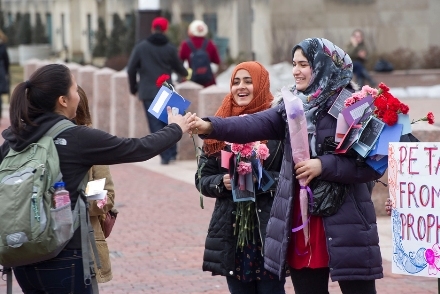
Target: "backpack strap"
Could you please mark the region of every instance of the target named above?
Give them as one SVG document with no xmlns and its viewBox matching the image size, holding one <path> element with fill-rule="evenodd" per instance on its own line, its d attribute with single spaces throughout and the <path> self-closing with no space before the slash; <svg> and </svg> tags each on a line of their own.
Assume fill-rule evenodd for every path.
<svg viewBox="0 0 440 294">
<path fill-rule="evenodd" d="M 88 173 L 86 173 L 78 188 L 79 195 L 77 201 L 75 209 L 79 208 L 79 219 L 81 234 L 81 242 L 82 256 L 84 276 L 84 284 L 92 286 L 93 294 L 99 293 L 98 282 L 97 284 L 96 274 L 94 270 L 94 262 L 90 250 L 91 247 L 97 266 L 100 270 L 101 265 L 94 235 L 94 231 L 91 225 L 89 215 L 89 203 L 87 200 L 84 192 L 88 181 Z"/>
<path fill-rule="evenodd" d="M 208 44 L 208 39 L 205 38 L 200 49 L 204 50 L 205 52 Z"/>
<path fill-rule="evenodd" d="M 189 47 L 192 53 L 193 53 L 197 50 L 194 45 L 191 39 L 188 38 L 186 42 L 187 42 L 187 44 Z"/>
<path fill-rule="evenodd" d="M 65 119 L 63 119 L 59 121 L 54 125 L 46 132 L 45 136 L 49 136 L 53 138 L 57 137 L 59 134 L 68 129 L 72 128 L 76 126 L 74 123 L 69 120 Z"/>
<path fill-rule="evenodd" d="M 192 52 L 198 51 L 197 50 L 194 45 L 191 39 L 188 38 L 187 41 L 187 43 L 191 51 Z M 205 38 L 200 49 L 204 50 L 205 52 L 208 44 L 208 39 Z"/>
<path fill-rule="evenodd" d="M 6 275 L 7 289 L 6 293 L 8 294 L 12 294 L 12 268 L 8 267 L 3 267 L 3 268 L 0 272 L 2 272 L 2 278 L 3 280 L 3 275 Z"/>
<path fill-rule="evenodd" d="M 72 128 L 76 126 L 74 123 L 67 119 L 63 119 L 59 121 L 54 125 L 46 132 L 44 136 L 48 136 L 53 138 L 54 139 L 55 138 L 64 131 L 68 129 Z M 59 181 L 63 178 L 61 173 L 56 177 L 55 182 Z M 50 191 L 53 193 L 54 191 L 53 186 Z"/>
</svg>

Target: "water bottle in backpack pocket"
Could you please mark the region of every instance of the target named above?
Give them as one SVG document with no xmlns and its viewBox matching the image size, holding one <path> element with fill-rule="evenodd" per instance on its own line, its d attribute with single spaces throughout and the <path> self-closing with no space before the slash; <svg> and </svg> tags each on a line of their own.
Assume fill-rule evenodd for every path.
<svg viewBox="0 0 440 294">
<path fill-rule="evenodd" d="M 53 204 L 53 208 L 51 209 L 52 227 L 58 240 L 58 242 L 63 243 L 67 242 L 72 236 L 74 232 L 73 229 L 73 218 L 72 214 L 70 197 L 69 192 L 65 190 L 65 186 L 64 182 L 56 182 L 54 185 Z"/>
</svg>

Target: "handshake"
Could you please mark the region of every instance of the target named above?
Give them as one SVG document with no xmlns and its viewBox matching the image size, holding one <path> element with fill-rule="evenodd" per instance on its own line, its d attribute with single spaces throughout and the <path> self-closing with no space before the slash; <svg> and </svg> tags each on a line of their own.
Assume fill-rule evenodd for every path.
<svg viewBox="0 0 440 294">
<path fill-rule="evenodd" d="M 177 113 L 179 112 L 174 110 L 169 106 L 167 106 L 168 124 L 174 123 L 178 124 L 184 133 L 189 133 L 190 135 L 194 134 L 198 135 L 199 134 L 209 134 L 212 130 L 212 126 L 210 122 L 202 120 L 200 117 L 196 116 L 196 113 L 192 114 L 191 112 L 187 112 L 183 116 Z"/>
</svg>

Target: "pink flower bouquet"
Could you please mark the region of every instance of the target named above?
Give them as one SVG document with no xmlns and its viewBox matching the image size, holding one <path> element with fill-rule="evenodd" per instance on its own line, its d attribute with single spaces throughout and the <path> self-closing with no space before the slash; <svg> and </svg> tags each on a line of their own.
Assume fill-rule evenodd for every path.
<svg viewBox="0 0 440 294">
<path fill-rule="evenodd" d="M 303 108 L 303 104 L 300 98 L 294 95 L 287 87 L 283 87 L 281 90 L 285 106 L 289 131 L 293 162 L 298 163 L 310 159 L 307 124 Z M 301 216 L 303 225 L 292 230 L 293 232 L 303 229 L 306 245 L 309 239 L 308 210 L 308 196 L 305 183 L 305 179 L 300 179 L 299 183 L 301 187 L 299 196 L 300 202 Z"/>
</svg>

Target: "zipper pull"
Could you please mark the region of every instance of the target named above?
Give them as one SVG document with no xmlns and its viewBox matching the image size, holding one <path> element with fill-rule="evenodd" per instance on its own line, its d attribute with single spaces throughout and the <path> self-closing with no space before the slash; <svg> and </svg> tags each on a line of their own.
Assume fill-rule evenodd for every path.
<svg viewBox="0 0 440 294">
<path fill-rule="evenodd" d="M 36 187 L 34 187 L 34 190 L 31 199 L 32 204 L 31 204 L 33 212 L 34 212 L 34 217 L 39 223 L 40 221 L 40 216 L 38 207 L 37 202 L 37 194 Z"/>
<path fill-rule="evenodd" d="M 46 165 L 40 165 L 40 166 L 42 169 L 42 174 L 40 176 L 40 181 L 42 181 L 45 174 L 45 169 L 46 171 L 45 166 Z"/>
</svg>

